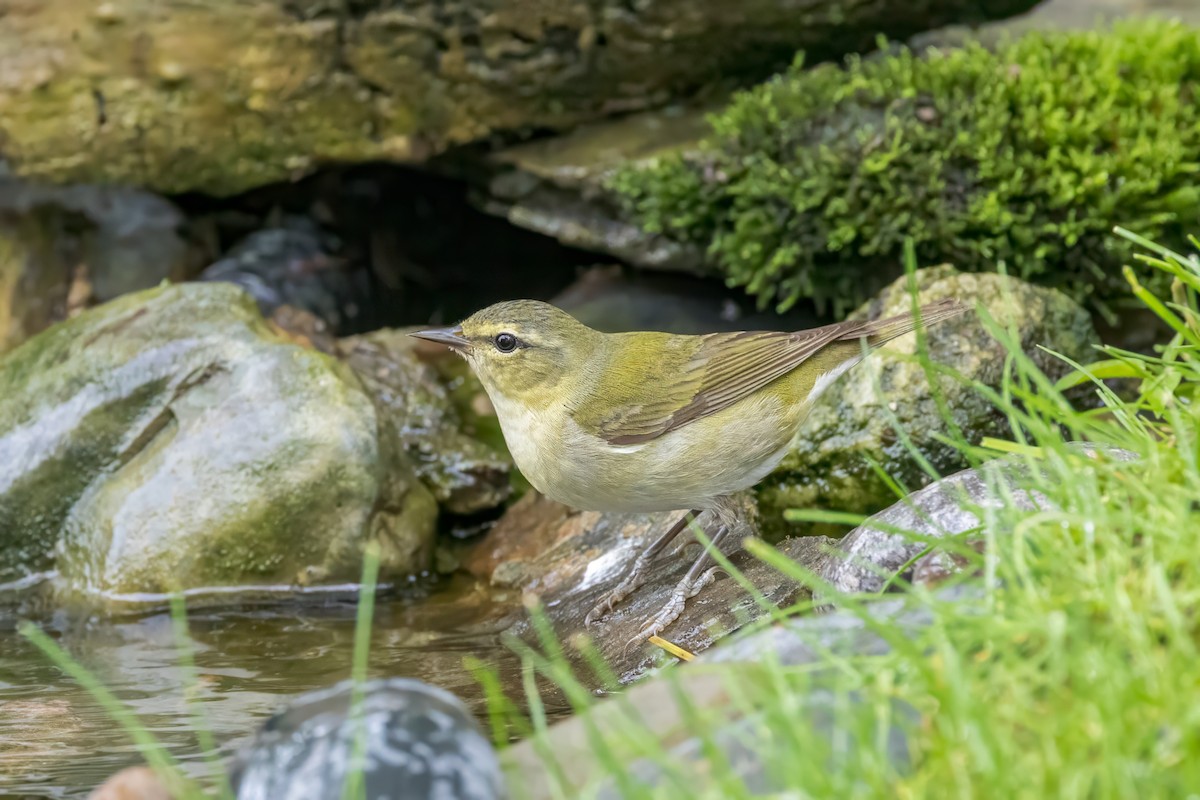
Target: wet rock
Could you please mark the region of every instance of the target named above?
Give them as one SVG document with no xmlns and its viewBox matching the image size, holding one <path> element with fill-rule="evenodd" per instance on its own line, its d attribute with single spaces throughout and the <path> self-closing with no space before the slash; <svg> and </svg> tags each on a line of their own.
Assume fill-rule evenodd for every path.
<svg viewBox="0 0 1200 800">
<path fill-rule="evenodd" d="M 248 294 L 226 284 L 191 283 L 129 295 L 51 328 L 0 359 L 0 570 L 0 582 L 56 567 L 60 587 L 111 600 L 148 599 L 176 589 L 254 592 L 351 581 L 360 574 L 362 550 L 367 541 L 379 542 L 383 580 L 424 569 L 429 560 L 437 505 L 396 442 L 388 440 L 372 404 L 351 371 L 328 356 L 287 342 L 271 333 Z"/>
<path fill-rule="evenodd" d="M 237 800 L 304 800 L 342 797 L 347 773 L 353 761 L 355 742 L 360 730 L 364 747 L 362 784 L 365 797 L 443 800 L 496 800 L 507 796 L 496 753 L 472 716 L 452 694 L 416 680 L 394 678 L 367 682 L 363 687 L 361 717 L 352 717 L 352 685 L 349 681 L 302 696 L 267 721 L 248 751 L 239 755 L 232 774 Z"/>
<path fill-rule="evenodd" d="M 643 546 L 662 534 L 677 520 L 675 514 L 624 514 L 574 511 L 531 492 L 516 503 L 462 561 L 464 569 L 498 587 L 515 589 L 538 600 L 559 638 L 569 641 L 584 631 L 592 637 L 595 647 L 623 683 L 635 679 L 664 658 L 663 653 L 651 645 L 625 648 L 649 619 L 661 609 L 699 551 L 691 547 L 683 558 L 664 553 L 646 584 L 617 607 L 615 612 L 588 630 L 583 623 L 588 611 L 619 582 Z M 766 613 L 734 580 L 721 578 L 689 601 L 682 616 L 662 636 L 693 654 L 707 649 L 716 640 Z M 730 559 L 773 605 L 785 607 L 807 596 L 804 588 L 741 550 Z M 778 545 L 782 552 L 813 570 L 820 566 L 829 542 L 820 536 L 786 540 Z M 527 618 L 513 627 L 512 632 L 531 643 L 539 641 Z M 755 523 L 752 505 L 742 507 L 749 527 Z M 583 665 L 581 653 L 573 650 L 568 655 Z M 679 542 L 689 541 L 686 532 Z"/>
<path fill-rule="evenodd" d="M 935 539 L 960 536 L 979 529 L 986 508 L 1013 507 L 1031 511 L 1054 507 L 1043 493 L 1022 486 L 1030 480 L 1027 460 L 1014 456 L 1008 456 L 947 476 L 878 513 L 842 538 L 819 574 L 834 590 L 846 593 L 879 593 L 890 580 L 890 589 L 898 592 L 906 583 L 937 584 L 959 571 L 968 561 L 966 556 L 944 548 L 935 548 L 917 560 Z M 1129 461 L 1137 456 L 1123 449 L 1079 443 L 1072 447 L 1087 458 Z M 975 538 L 962 544 L 979 552 L 983 543 Z"/>
<path fill-rule="evenodd" d="M 335 254 L 340 250 L 340 242 L 307 217 L 288 216 L 276 227 L 256 231 L 235 245 L 219 260 L 207 267 L 199 278 L 205 281 L 222 281 L 238 285 L 255 298 L 263 314 L 269 316 L 284 305 L 311 313 L 323 321 L 335 332 L 345 332 L 359 315 L 370 290 L 368 272 L 364 269 L 355 269 Z"/>
<path fill-rule="evenodd" d="M 472 514 L 497 507 L 507 499 L 511 491 L 510 479 L 511 461 L 506 452 L 500 452 L 472 436 L 473 431 L 456 409 L 451 392 L 437 370 L 421 361 L 416 355 L 417 341 L 404 331 L 382 330 L 365 335 L 343 339 L 338 344 L 339 355 L 357 374 L 374 401 L 381 423 L 389 428 L 415 466 L 416 471 L 443 507 L 454 514 Z"/>
<path fill-rule="evenodd" d="M 125 293 L 151 287 L 166 279 L 185 279 L 190 269 L 190 251 L 178 232 L 184 218 L 177 209 L 164 199 L 140 190 L 117 187 L 76 186 L 56 187 L 0 178 L 0 353 L 12 348 L 23 340 L 91 304 L 110 300 Z"/>
<path fill-rule="evenodd" d="M 494 133 L 568 128 L 589 119 L 656 106 L 723 77 L 764 77 L 804 48 L 815 60 L 871 47 L 880 32 L 900 37 L 953 21 L 969 22 L 1026 10 L 1035 0 L 928 0 L 917 9 L 898 0 L 868 3 L 806 0 L 784 6 L 763 0 L 733 6 L 722 0 L 663 0 L 653 3 L 504 0 L 408 3 L 370 2 L 294 4 L 269 0 L 216 4 L 172 4 L 168 12 L 146 19 L 140 0 L 51 0 L 12 5 L 0 27 L 0 153 L 18 174 L 62 181 L 137 184 L 172 193 L 197 190 L 221 195 L 291 178 L 321 162 L 381 160 L 419 162 L 452 145 L 482 140 Z"/>
<path fill-rule="evenodd" d="M 896 495 L 870 465 L 872 460 L 910 492 L 930 481 L 912 458 L 894 425 L 898 426 L 935 469 L 944 475 L 966 467 L 957 449 L 937 439 L 951 434 L 922 366 L 914 357 L 918 337 L 908 336 L 890 344 L 844 376 L 817 401 L 801 429 L 792 451 L 758 490 L 764 524 L 772 535 L 802 530 L 781 525 L 782 511 L 788 507 L 872 513 L 893 504 Z M 1098 340 L 1087 312 L 1063 294 L 997 274 L 963 274 L 946 266 L 917 271 L 916 280 L 922 304 L 949 297 L 982 305 L 1001 326 L 1015 326 L 1021 346 L 1031 361 L 1054 379 L 1071 369 L 1046 349 L 1080 362 L 1091 358 Z M 934 364 L 998 390 L 1005 372 L 1006 349 L 988 333 L 976 313 L 945 321 L 927 331 L 929 355 Z M 1009 434 L 1006 421 L 988 400 L 965 383 L 947 376 L 938 380 L 942 400 L 954 425 L 976 444 L 986 435 L 1004 439 Z M 899 279 L 854 314 L 860 318 L 878 318 L 912 309 L 905 279 Z M 831 532 L 824 526 L 809 526 L 807 532 Z"/>
<path fill-rule="evenodd" d="M 503 751 L 501 758 L 514 793 L 530 800 L 572 795 L 618 797 L 617 788 L 604 778 L 611 772 L 597 756 L 594 744 L 597 730 L 612 747 L 628 740 L 620 733 L 635 723 L 642 735 L 651 737 L 679 764 L 692 764 L 688 773 L 696 782 L 689 785 L 697 796 L 720 792 L 705 784 L 712 772 L 704 742 L 695 732 L 695 718 L 722 717 L 722 725 L 708 724 L 713 741 L 720 744 L 732 770 L 764 795 L 785 790 L 769 767 L 771 755 L 777 752 L 778 742 L 760 738 L 779 727 L 771 723 L 771 713 L 803 714 L 812 726 L 811 741 L 835 757 L 840 715 L 835 710 L 856 703 L 856 694 L 838 686 L 836 672 L 818 668 L 833 655 L 849 658 L 884 654 L 892 648 L 884 629 L 897 637 L 913 638 L 933 621 L 931 611 L 908 597 L 872 602 L 859 613 L 839 612 L 791 618 L 746 636 L 732 638 L 698 657 L 695 665 L 709 665 L 704 669 L 686 668 L 672 671 L 669 678 L 652 678 L 624 691 L 620 702 L 600 703 L 582 715 L 554 724 L 543 737 L 534 736 Z M 810 691 L 783 711 L 771 711 L 770 674 L 760 672 L 765 661 L 791 666 L 812 666 Z M 917 719 L 913 708 L 896 702 L 891 721 L 871 739 L 886 742 L 886 756 L 901 770 L 909 761 L 906 732 Z M 631 772 L 652 788 L 665 778 L 660 766 L 640 757 L 641 740 L 613 757 L 629 759 Z M 547 746 L 559 762 L 564 786 L 546 771 L 543 752 Z M 974 595 L 964 586 L 943 590 L 943 598 L 966 604 Z M 768 698 L 757 704 L 748 701 L 759 686 Z M 792 715 L 782 725 L 796 723 Z"/>
</svg>

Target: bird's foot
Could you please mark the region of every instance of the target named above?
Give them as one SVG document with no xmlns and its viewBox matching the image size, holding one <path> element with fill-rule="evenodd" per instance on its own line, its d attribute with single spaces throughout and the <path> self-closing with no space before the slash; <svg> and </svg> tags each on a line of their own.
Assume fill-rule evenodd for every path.
<svg viewBox="0 0 1200 800">
<path fill-rule="evenodd" d="M 639 555 L 626 577 L 596 605 L 587 614 L 584 621 L 585 626 L 590 626 L 612 612 L 619 603 L 644 584 L 648 567 L 655 554 L 646 551 Z"/>
<path fill-rule="evenodd" d="M 648 568 L 662 550 L 701 512 L 694 510 L 684 515 L 666 532 L 642 551 L 635 560 L 627 576 L 599 603 L 589 611 L 585 618 L 585 627 L 589 627 L 613 611 L 616 605 L 645 583 Z"/>
<path fill-rule="evenodd" d="M 697 548 L 702 552 L 704 549 L 703 545 L 698 541 L 693 538 L 682 542 L 665 554 L 666 558 L 674 560 L 679 559 L 686 559 L 690 557 L 698 557 Z"/>
<path fill-rule="evenodd" d="M 680 617 L 688 599 L 694 597 L 714 581 L 717 575 L 723 571 L 720 566 L 712 566 L 696 577 L 688 574 L 677 584 L 671 596 L 657 614 L 642 627 L 638 634 L 628 641 L 624 650 L 626 656 L 631 648 L 646 641 L 651 637 L 657 636 Z"/>
</svg>

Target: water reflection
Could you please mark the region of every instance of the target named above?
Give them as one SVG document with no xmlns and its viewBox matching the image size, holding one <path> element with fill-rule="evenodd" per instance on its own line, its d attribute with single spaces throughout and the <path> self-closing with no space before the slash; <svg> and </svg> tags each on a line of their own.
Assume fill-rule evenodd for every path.
<svg viewBox="0 0 1200 800">
<path fill-rule="evenodd" d="M 249 607 L 193 611 L 188 618 L 200 683 L 193 689 L 226 756 L 247 742 L 262 720 L 295 694 L 334 683 L 349 676 L 356 606 L 350 597 L 284 607 Z M 0 611 L 0 796 L 43 798 L 82 797 L 120 767 L 141 762 L 127 736 L 89 696 L 15 632 L 16 614 Z M 520 610 L 511 597 L 495 593 L 466 576 L 447 580 L 427 597 L 382 597 L 376 609 L 371 658 L 372 676 L 413 676 L 454 691 L 479 715 L 485 710 L 478 686 L 463 665 L 464 656 L 473 655 L 498 668 L 512 696 L 520 695 L 519 665 L 500 639 Z M 197 752 L 191 714 L 185 704 L 175 638 L 170 617 L 164 613 L 113 620 L 83 619 L 59 611 L 41 621 L 45 628 L 72 655 L 97 675 L 196 776 L 207 769 Z"/>
</svg>

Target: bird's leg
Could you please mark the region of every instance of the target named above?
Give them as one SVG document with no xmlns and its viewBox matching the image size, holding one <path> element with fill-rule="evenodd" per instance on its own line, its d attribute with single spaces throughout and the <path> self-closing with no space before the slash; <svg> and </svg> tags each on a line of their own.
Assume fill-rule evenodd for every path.
<svg viewBox="0 0 1200 800">
<path fill-rule="evenodd" d="M 714 560 L 711 554 L 712 549 L 717 548 L 728 535 L 730 529 L 728 525 L 722 525 L 711 538 L 710 545 L 693 564 L 684 577 L 676 586 L 666 604 L 626 645 L 626 652 L 632 646 L 662 632 L 680 616 L 687 600 L 696 595 L 704 588 L 713 582 L 717 573 L 722 569 L 718 566 L 710 566 Z"/>
<path fill-rule="evenodd" d="M 642 585 L 646 578 L 645 574 L 650 565 L 663 549 L 681 533 L 702 511 L 692 509 L 673 525 L 669 530 L 648 546 L 638 556 L 626 577 L 600 602 L 585 616 L 585 625 L 589 626 L 613 610 L 617 604 Z"/>
</svg>

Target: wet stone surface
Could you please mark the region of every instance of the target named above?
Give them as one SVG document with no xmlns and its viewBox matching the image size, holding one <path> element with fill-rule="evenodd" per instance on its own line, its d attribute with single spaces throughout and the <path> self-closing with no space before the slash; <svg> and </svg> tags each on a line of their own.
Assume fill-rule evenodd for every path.
<svg viewBox="0 0 1200 800">
<path fill-rule="evenodd" d="M 380 544 L 383 575 L 389 580 L 424 570 L 430 561 L 437 503 L 378 421 L 374 407 L 351 371 L 332 358 L 283 340 L 272 333 L 247 295 L 228 284 L 192 283 L 130 294 L 46 331 L 0 359 L 0 521 L 0 583 L 18 582 L 54 570 L 58 590 L 103 604 L 148 601 L 178 589 L 193 591 L 194 602 L 230 603 L 232 593 L 257 594 L 354 581 L 360 573 L 363 546 L 372 539 Z"/>
<path fill-rule="evenodd" d="M 538 601 L 557 636 L 569 643 L 583 632 L 623 683 L 633 680 L 667 658 L 659 648 L 637 641 L 640 630 L 663 606 L 699 551 L 692 545 L 681 558 L 665 552 L 649 574 L 648 582 L 620 604 L 609 616 L 589 627 L 583 623 L 588 613 L 622 579 L 641 549 L 673 525 L 678 515 L 603 514 L 596 512 L 576 512 L 532 493 L 517 503 L 464 559 L 463 567 L 476 576 L 526 596 L 526 602 Z M 733 579 L 720 578 L 688 602 L 680 618 L 662 633 L 662 637 L 692 653 L 704 651 L 718 639 L 766 613 Z M 775 606 L 787 607 L 806 597 L 807 590 L 742 550 L 731 555 L 730 561 Z M 778 546 L 784 554 L 814 570 L 824 562 L 829 541 L 821 537 L 787 539 Z M 538 635 L 524 615 L 510 631 L 532 645 L 538 643 Z M 569 646 L 568 655 L 582 666 L 583 655 Z M 681 543 L 693 538 L 686 532 L 680 536 Z"/>
<path fill-rule="evenodd" d="M 821 575 L 837 592 L 877 594 L 888 584 L 896 592 L 905 583 L 937 584 L 959 571 L 968 559 L 948 548 L 937 546 L 937 540 L 966 536 L 966 541 L 959 541 L 957 546 L 980 552 L 983 543 L 969 534 L 979 529 L 988 508 L 1011 507 L 1031 511 L 1052 509 L 1045 495 L 1031 487 L 1029 462 L 1017 456 L 1007 456 L 943 478 L 876 514 L 838 541 Z M 1072 449 L 1087 458 L 1129 461 L 1135 455 L 1123 449 L 1078 443 Z M 891 580 L 898 575 L 902 583 Z"/>
<path fill-rule="evenodd" d="M 302 800 L 339 797 L 357 758 L 361 758 L 364 795 L 375 800 L 418 798 L 433 800 L 498 800 L 506 796 L 496 752 L 467 708 L 453 694 L 416 680 L 395 678 L 368 682 L 361 688 L 361 716 L 352 716 L 352 684 L 347 682 L 299 697 L 265 723 L 252 744 L 234 760 L 232 780 L 237 800 Z M 355 756 L 356 741 L 361 736 L 362 754 Z"/>
</svg>

